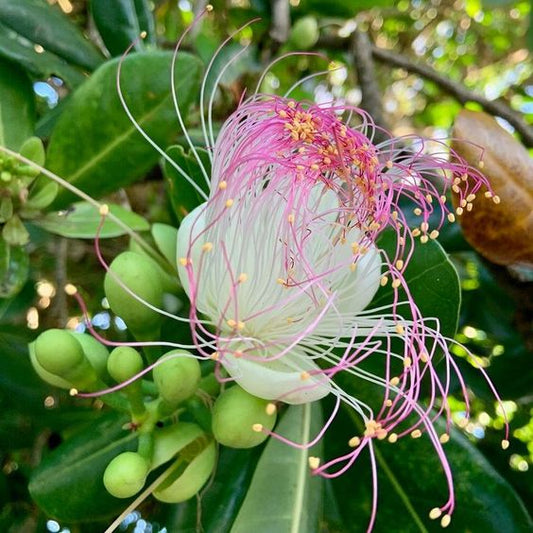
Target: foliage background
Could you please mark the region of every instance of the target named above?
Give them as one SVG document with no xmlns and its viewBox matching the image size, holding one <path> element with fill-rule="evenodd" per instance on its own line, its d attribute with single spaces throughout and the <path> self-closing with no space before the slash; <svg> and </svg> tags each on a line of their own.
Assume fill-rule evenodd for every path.
<svg viewBox="0 0 533 533">
<path fill-rule="evenodd" d="M 265 66 L 278 55 L 305 47 L 323 53 L 340 68 L 300 85 L 296 97 L 312 99 L 335 97 L 366 108 L 378 122 L 400 136 L 413 132 L 433 137 L 447 137 L 456 115 L 463 106 L 508 118 L 499 122 L 528 147 L 533 146 L 530 124 L 533 120 L 533 65 L 530 60 L 533 35 L 529 21 L 531 5 L 528 1 L 468 0 L 355 1 L 291 0 L 290 6 L 283 0 L 215 0 L 215 14 L 202 21 L 182 45 L 192 56 L 178 67 L 187 122 L 195 138 L 200 123 L 195 105 L 200 61 L 205 65 L 226 36 L 251 18 L 261 19 L 234 37 L 221 53 L 220 66 L 243 44 L 250 44 L 245 54 L 228 72 L 216 97 L 215 116 L 220 123 L 235 107 L 245 86 L 254 86 Z M 104 196 L 150 221 L 176 224 L 194 199 L 173 185 L 176 176 L 159 164 L 159 155 L 138 138 L 123 112 L 114 87 L 115 58 L 145 29 L 149 35 L 123 64 L 123 92 L 138 118 L 161 146 L 184 142 L 169 102 L 168 52 L 202 6 L 188 1 L 149 1 L 0 0 L 0 142 L 16 151 L 31 134 L 45 140 L 46 166 L 95 197 Z M 82 434 L 86 446 L 96 449 L 111 438 L 107 429 L 101 441 L 93 428 L 108 422 L 101 402 L 77 401 L 38 380 L 29 365 L 26 343 L 48 327 L 74 327 L 80 323 L 79 308 L 60 290 L 67 281 L 83 286 L 96 326 L 118 337 L 127 335 L 103 304 L 102 273 L 95 261 L 92 241 L 76 238 L 94 234 L 94 220 L 83 219 L 70 228 L 53 212 L 68 207 L 73 198 L 61 191 L 53 203 L 25 220 L 29 243 L 1 244 L 0 267 L 5 298 L 0 299 L 0 529 L 11 532 L 54 531 L 55 526 L 31 498 L 26 487 L 38 464 L 62 442 Z M 461 276 L 463 301 L 457 338 L 482 359 L 512 415 L 513 437 L 509 451 L 500 451 L 502 419 L 480 377 L 458 350 L 458 357 L 470 387 L 475 414 L 449 452 L 460 494 L 467 501 L 450 531 L 532 531 L 524 509 L 533 507 L 533 447 L 532 282 L 518 280 L 505 268 L 488 263 L 466 243 L 457 225 L 444 230 L 441 241 Z M 380 513 L 376 530 L 426 531 L 434 527 L 427 522 L 428 493 L 441 493 L 443 484 L 423 450 L 408 443 L 381 454 Z M 365 529 L 370 496 L 368 470 L 363 460 L 350 475 L 322 488 L 321 505 L 307 502 L 311 520 L 301 531 L 360 531 Z M 203 521 L 205 532 L 228 531 L 246 493 L 261 450 L 223 455 L 218 475 L 226 482 L 205 495 Z M 282 94 L 297 80 L 324 68 L 324 58 L 300 55 L 272 68 L 261 89 Z M 172 507 L 147 502 L 140 512 L 169 531 L 195 530 L 196 502 Z M 61 523 L 72 531 L 94 531 L 103 526 L 83 521 L 105 516 L 105 501 L 79 501 L 80 514 Z M 126 245 L 124 237 L 103 241 L 103 252 L 110 258 Z M 302 34 L 302 18 L 311 16 L 318 22 L 318 35 Z M 144 219 L 124 214 L 139 232 L 148 227 Z M 465 406 L 455 401 L 455 420 L 460 423 Z M 135 515 L 128 530 L 144 531 Z M 71 475 L 69 470 L 57 464 L 58 478 Z M 81 487 L 91 470 L 77 472 Z M 69 108 L 68 103 L 76 89 L 82 96 Z M 354 423 L 347 419 L 339 424 L 338 434 Z M 263 496 L 270 487 L 255 488 Z M 187 159 L 177 148 L 174 157 Z"/>
</svg>

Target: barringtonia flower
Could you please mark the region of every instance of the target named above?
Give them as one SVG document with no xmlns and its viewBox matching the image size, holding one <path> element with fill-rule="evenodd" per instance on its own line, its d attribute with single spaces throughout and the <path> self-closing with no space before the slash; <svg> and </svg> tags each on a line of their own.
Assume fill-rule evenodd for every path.
<svg viewBox="0 0 533 533">
<path fill-rule="evenodd" d="M 256 95 L 241 103 L 222 127 L 212 151 L 212 169 L 209 198 L 184 219 L 178 233 L 179 276 L 190 299 L 190 325 L 199 354 L 217 360 L 220 380 L 233 380 L 253 395 L 269 400 L 295 404 L 315 401 L 330 394 L 353 407 L 365 422 L 364 434 L 351 440 L 346 455 L 321 465 L 314 457 L 310 462 L 314 474 L 333 478 L 346 470 L 375 438 L 393 442 L 407 434 L 416 438 L 427 432 L 440 458 L 449 485 L 449 500 L 430 514 L 446 527 L 454 507 L 453 483 L 442 445 L 448 438 L 450 415 L 447 400 L 452 372 L 458 377 L 467 401 L 465 385 L 434 317 L 422 317 L 404 276 L 414 248 L 436 238 L 445 219 L 455 220 L 445 203 L 449 187 L 463 196 L 458 212 L 472 207 L 477 191 L 488 183 L 479 172 L 457 159 L 451 163 L 443 145 L 441 153 L 426 155 L 424 139 L 413 138 L 410 149 L 392 137 L 386 143 L 372 144 L 372 120 L 361 110 L 347 106 L 317 105 L 274 96 Z M 372 383 L 381 391 L 383 402 L 378 412 L 341 389 L 334 380 L 340 371 Z M 380 285 L 390 284 L 394 294 L 393 304 L 377 309 L 368 308 Z M 396 251 L 389 255 L 380 247 L 379 238 L 386 231 L 395 235 Z M 412 228 L 401 206 L 406 200 L 420 222 Z M 439 436 L 432 424 L 443 412 L 447 421 L 445 433 Z M 362 368 L 360 363 L 371 358 L 380 362 L 378 375 Z M 437 355 L 443 357 L 444 379 L 435 369 Z M 430 397 L 422 404 L 422 383 L 429 383 Z"/>
</svg>

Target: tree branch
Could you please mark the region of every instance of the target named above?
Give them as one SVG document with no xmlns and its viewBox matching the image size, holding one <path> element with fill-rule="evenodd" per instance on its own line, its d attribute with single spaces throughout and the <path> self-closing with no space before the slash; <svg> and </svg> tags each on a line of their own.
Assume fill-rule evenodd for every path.
<svg viewBox="0 0 533 533">
<path fill-rule="evenodd" d="M 372 55 L 378 61 L 404 69 L 409 72 L 416 74 L 435 83 L 442 89 L 463 104 L 470 101 L 478 103 L 487 112 L 507 120 L 521 137 L 524 145 L 528 147 L 533 147 L 533 130 L 525 121 L 521 115 L 513 110 L 504 102 L 500 100 L 490 100 L 454 81 L 439 73 L 429 66 L 414 61 L 398 53 L 371 45 Z M 319 45 L 335 49 L 346 49 L 349 40 L 331 36 L 320 39 Z"/>
</svg>

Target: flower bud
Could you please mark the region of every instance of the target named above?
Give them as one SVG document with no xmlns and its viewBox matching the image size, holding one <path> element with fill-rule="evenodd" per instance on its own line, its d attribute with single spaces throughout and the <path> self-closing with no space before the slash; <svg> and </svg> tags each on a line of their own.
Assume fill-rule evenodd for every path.
<svg viewBox="0 0 533 533">
<path fill-rule="evenodd" d="M 144 486 L 149 470 L 149 466 L 146 460 L 139 454 L 135 452 L 123 452 L 114 458 L 108 465 L 103 476 L 103 482 L 106 489 L 110 494 L 118 498 L 127 498 L 132 496 L 139 492 Z"/>
<path fill-rule="evenodd" d="M 107 363 L 107 370 L 112 378 L 119 383 L 121 383 L 133 377 L 143 370 L 144 366 L 141 355 L 133 348 L 128 346 L 121 346 L 114 349 L 109 356 Z"/>
<path fill-rule="evenodd" d="M 197 494 L 209 478 L 214 468 L 216 460 L 216 447 L 214 441 L 208 442 L 203 438 L 195 441 L 182 451 L 175 463 L 174 471 L 154 490 L 153 494 L 156 499 L 168 503 L 177 503 L 185 501 Z"/>
<path fill-rule="evenodd" d="M 290 43 L 294 46 L 301 50 L 310 49 L 315 45 L 319 37 L 319 32 L 317 20 L 314 16 L 306 16 L 297 20 L 291 29 L 290 38 Z"/>
<path fill-rule="evenodd" d="M 85 356 L 82 345 L 69 331 L 58 329 L 50 329 L 40 334 L 33 345 L 34 358 L 35 362 L 34 366 L 36 370 L 46 381 L 51 382 L 38 370 L 43 370 L 47 373 L 62 379 L 52 384 L 66 388 L 74 387 L 84 389 L 95 383 L 98 379 L 95 371 Z"/>
<path fill-rule="evenodd" d="M 234 386 L 222 393 L 216 401 L 213 409 L 212 430 L 217 441 L 224 445 L 235 448 L 248 448 L 256 446 L 263 442 L 269 436 L 266 432 L 253 429 L 260 427 L 268 431 L 272 430 L 276 421 L 276 413 L 266 408 L 271 402 L 253 396 L 238 386 Z"/>
<path fill-rule="evenodd" d="M 145 256 L 132 252 L 126 251 L 117 256 L 109 267 L 114 276 L 108 272 L 105 277 L 104 288 L 111 309 L 124 320 L 134 335 L 146 335 L 158 330 L 161 320 L 161 315 L 147 306 L 126 291 L 115 277 L 143 300 L 157 307 L 161 307 L 163 291 L 158 272 L 151 260 Z"/>
<path fill-rule="evenodd" d="M 74 331 L 66 331 L 71 335 L 80 343 L 85 356 L 99 378 L 107 378 L 107 362 L 109 355 L 109 353 L 106 347 L 91 335 Z"/>
<path fill-rule="evenodd" d="M 189 398 L 196 392 L 201 376 L 201 371 L 199 362 L 189 352 L 182 350 L 174 350 L 165 354 L 164 358 L 173 357 L 154 367 L 153 377 L 161 396 L 165 401 L 174 406 Z"/>
</svg>

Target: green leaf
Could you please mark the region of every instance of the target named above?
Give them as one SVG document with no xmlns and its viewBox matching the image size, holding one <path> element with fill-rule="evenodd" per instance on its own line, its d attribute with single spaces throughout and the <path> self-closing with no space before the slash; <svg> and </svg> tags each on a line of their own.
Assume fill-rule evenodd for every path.
<svg viewBox="0 0 533 533">
<path fill-rule="evenodd" d="M 311 533 L 318 531 L 321 510 L 322 486 L 321 478 L 312 476 L 309 469 L 308 460 L 311 455 L 321 455 L 321 444 L 310 450 L 302 450 L 291 447 L 271 437 L 259 461 L 246 497 L 231 529 L 231 533 L 265 533 L 269 532 L 284 533 Z M 282 436 L 299 443 L 309 442 L 320 430 L 322 419 L 319 402 L 310 404 L 290 406 L 276 429 Z"/>
<path fill-rule="evenodd" d="M 404 276 L 412 296 L 424 318 L 438 318 L 440 325 L 440 330 L 443 335 L 453 337 L 457 328 L 461 298 L 460 285 L 458 275 L 447 254 L 437 241 L 431 240 L 425 244 L 416 243 L 413 254 L 405 271 Z M 394 252 L 396 248 L 396 235 L 392 232 L 386 232 L 381 237 L 378 244 L 390 257 L 394 257 Z M 392 302 L 392 292 L 390 285 L 380 289 L 369 307 L 377 307 Z M 408 310 L 406 305 L 400 305 L 397 310 L 409 317 Z M 399 301 L 404 300 L 401 289 Z"/>
<path fill-rule="evenodd" d="M 98 210 L 92 205 L 86 202 L 79 202 L 74 204 L 68 210 L 50 213 L 40 219 L 33 221 L 36 225 L 52 233 L 65 237 L 87 239 L 92 239 L 98 234 L 100 238 L 109 238 L 124 235 L 128 232 L 108 217 L 100 228 L 102 218 Z M 120 206 L 112 204 L 107 204 L 112 214 L 118 218 L 131 229 L 135 231 L 146 231 L 150 229 L 149 223 L 141 216 Z"/>
<path fill-rule="evenodd" d="M 166 159 L 163 166 L 163 170 L 168 186 L 171 203 L 178 220 L 182 220 L 187 214 L 204 201 L 195 189 Z M 182 168 L 201 189 L 208 193 L 206 181 L 199 164 L 197 160 L 191 152 L 186 153 L 182 146 L 177 145 L 167 148 L 166 154 Z M 208 176 L 210 175 L 211 165 L 208 152 L 204 149 L 198 148 L 196 150 Z"/>
<path fill-rule="evenodd" d="M 104 59 L 93 45 L 69 19 L 61 11 L 58 6 L 53 6 L 43 0 L 18 0 L 14 2 L 10 0 L 0 0 L 0 23 L 22 37 L 28 40 L 32 46 L 36 44 L 68 62 L 88 70 L 94 70 Z"/>
<path fill-rule="evenodd" d="M 143 176 L 159 160 L 159 155 L 140 134 L 125 113 L 117 94 L 116 79 L 119 60 L 115 59 L 103 65 L 72 95 L 53 131 L 48 149 L 47 160 L 49 169 L 89 194 L 98 197 L 124 186 Z M 179 130 L 171 95 L 170 72 L 172 52 L 147 52 L 130 55 L 122 63 L 121 85 L 123 94 L 129 108 L 138 123 L 157 145 L 165 146 Z M 175 77 L 181 112 L 185 114 L 189 105 L 197 95 L 200 71 L 200 61 L 188 54 L 182 53 L 178 55 Z M 53 205 L 58 208 L 64 207 L 75 198 L 73 193 L 62 190 Z"/>
<path fill-rule="evenodd" d="M 8 244 L 4 239 L 0 238 L 0 298 L 11 298 L 19 292 L 27 281 L 29 273 L 29 256 L 26 247 Z"/>
<path fill-rule="evenodd" d="M 35 76 L 45 79 L 53 75 L 63 79 L 69 86 L 74 87 L 81 83 L 85 78 L 81 71 L 69 65 L 68 63 L 49 51 L 37 52 L 32 43 L 6 26 L 0 23 L 0 55 L 18 64 Z"/>
<path fill-rule="evenodd" d="M 0 144 L 17 151 L 24 141 L 33 134 L 35 117 L 34 106 L 34 96 L 31 82 L 24 72 L 14 63 L 0 59 Z"/>
<path fill-rule="evenodd" d="M 62 444 L 46 457 L 32 475 L 29 484 L 29 490 L 32 497 L 42 510 L 52 517 L 64 522 L 92 522 L 108 518 L 126 507 L 129 501 L 115 498 L 108 494 L 102 482 L 102 476 L 107 465 L 115 456 L 124 451 L 134 451 L 137 437 L 135 433 L 126 431 L 122 428 L 127 419 L 122 415 L 115 413 L 108 413 Z"/>
<path fill-rule="evenodd" d="M 155 46 L 155 24 L 147 0 L 116 0 L 112 3 L 107 0 L 92 0 L 90 4 L 91 14 L 102 39 L 112 56 L 121 55 L 131 43 L 135 42 L 135 50 L 145 50 L 144 42 Z M 139 39 L 140 34 L 144 31 L 148 34 L 144 40 Z"/>
<path fill-rule="evenodd" d="M 406 436 L 393 444 L 383 441 L 374 441 L 378 473 L 379 500 L 377 519 L 373 533 L 388 533 L 393 523 L 395 531 L 410 532 L 443 531 L 438 521 L 429 520 L 429 510 L 445 503 L 447 499 L 447 485 L 437 453 L 426 435 L 417 440 Z M 459 432 L 452 429 L 451 440 L 443 447 L 453 472 L 456 506 L 448 531 L 459 533 L 470 531 L 493 533 L 505 531 L 516 533 L 531 531 L 532 523 L 522 502 L 513 489 L 496 471 L 479 451 Z M 361 533 L 366 531 L 371 509 L 372 485 L 368 452 L 364 452 L 347 472 L 333 480 L 332 484 L 344 522 L 343 533 Z M 349 452 L 347 442 L 349 436 L 362 434 L 363 428 L 359 417 L 351 407 L 344 405 L 334 427 L 326 435 L 327 458 L 339 456 Z M 338 382 L 346 393 L 352 395 L 362 401 L 374 403 L 375 396 L 380 396 L 381 390 L 369 389 L 370 385 L 363 391 L 360 383 L 345 375 Z M 436 423 L 437 433 L 444 432 L 444 423 Z M 351 498 L 344 498 L 349 491 Z"/>
</svg>

